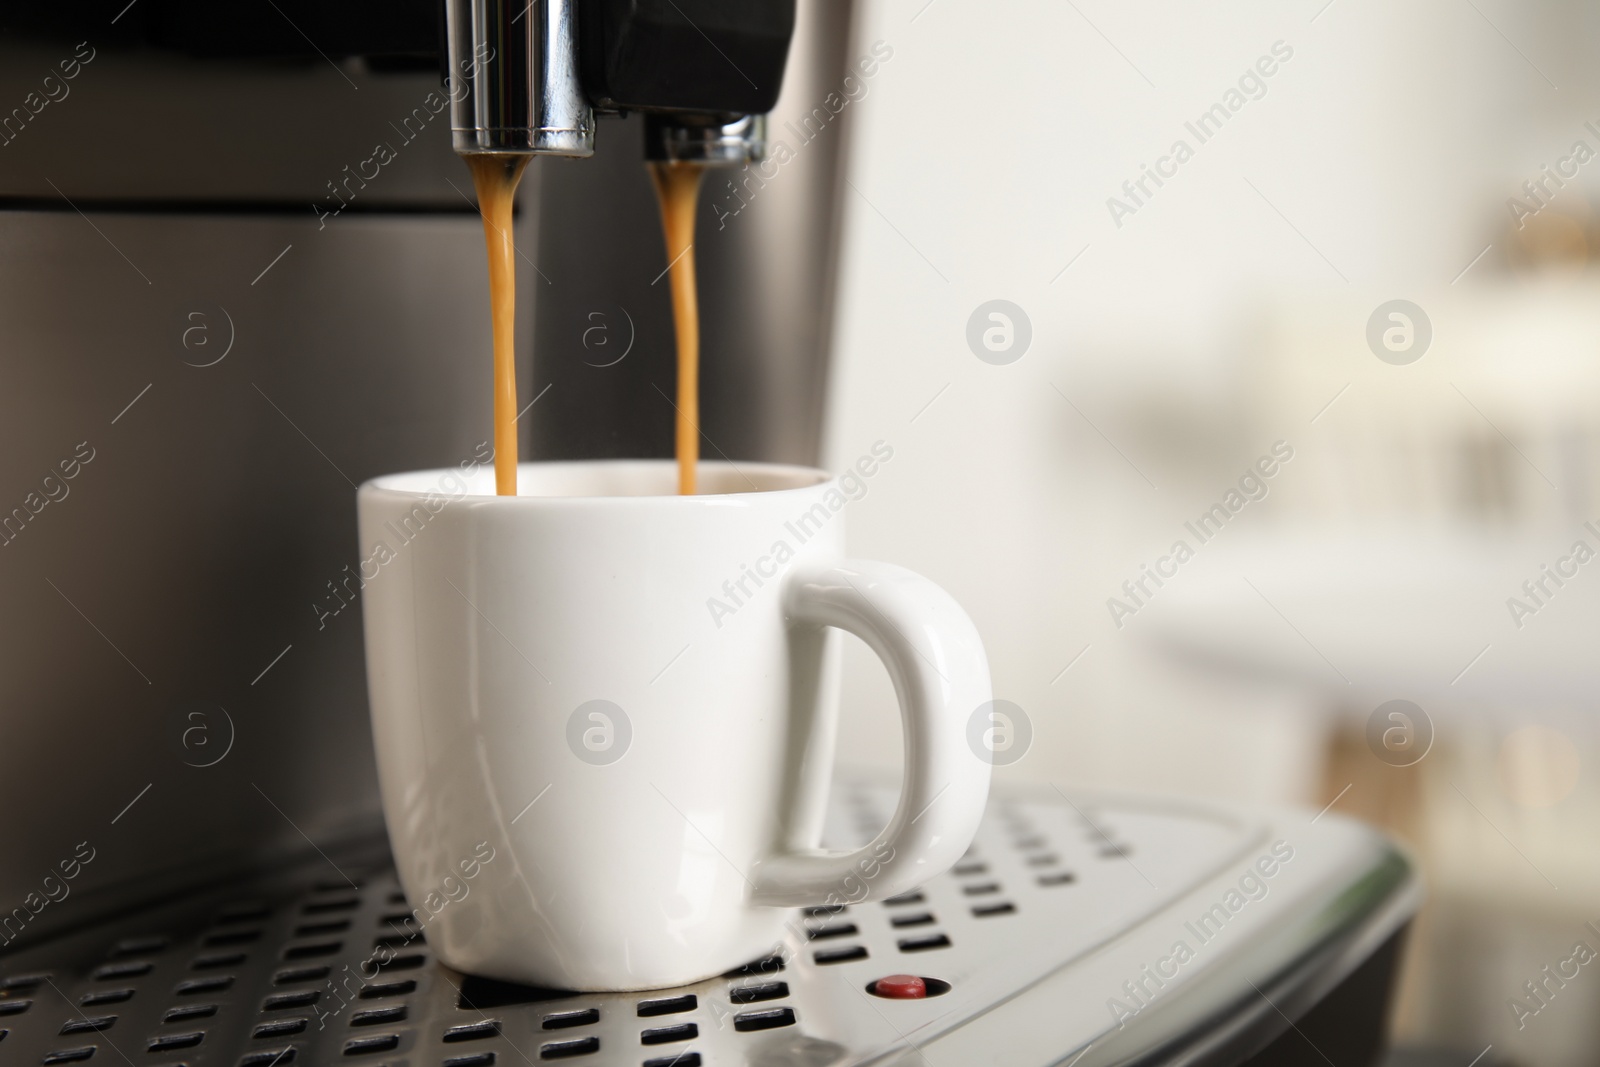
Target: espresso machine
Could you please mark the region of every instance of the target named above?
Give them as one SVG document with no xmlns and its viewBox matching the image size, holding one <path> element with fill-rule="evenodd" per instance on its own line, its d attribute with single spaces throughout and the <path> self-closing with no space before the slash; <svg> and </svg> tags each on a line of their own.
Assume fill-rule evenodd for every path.
<svg viewBox="0 0 1600 1067">
<path fill-rule="evenodd" d="M 845 131 L 811 119 L 853 54 L 847 0 L 356 0 L 209 5 L 187 0 L 113 0 L 60 8 L 0 2 L 0 492 L 0 663 L 7 693 L 0 715 L 0 1064 L 474 1066 L 544 1062 L 668 1065 L 1009 1064 L 1372 1062 L 1400 944 L 1420 893 L 1408 860 L 1385 839 L 1338 816 L 1024 789 L 999 793 L 969 858 L 915 894 L 795 914 L 786 942 L 734 974 L 679 990 L 599 996 L 486 982 L 439 966 L 388 865 L 368 730 L 354 548 L 354 486 L 376 474 L 480 460 L 489 437 L 489 332 L 481 229 L 460 153 L 532 154 L 517 220 L 521 450 L 534 459 L 672 455 L 672 331 L 660 230 L 642 159 L 713 164 L 699 220 L 704 438 L 728 459 L 818 462 Z M 841 782 L 828 834 L 840 848 L 872 837 L 894 802 L 891 784 Z M 762 161 L 784 130 L 804 133 L 806 149 L 777 167 Z M 904 997 L 879 978 L 924 975 L 923 995 Z M 383 964 L 348 986 L 381 945 Z"/>
</svg>

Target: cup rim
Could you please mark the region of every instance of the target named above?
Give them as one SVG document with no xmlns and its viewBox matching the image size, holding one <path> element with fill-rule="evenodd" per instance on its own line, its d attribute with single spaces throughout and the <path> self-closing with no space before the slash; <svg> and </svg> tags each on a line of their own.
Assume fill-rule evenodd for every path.
<svg viewBox="0 0 1600 1067">
<path fill-rule="evenodd" d="M 444 495 L 457 502 L 502 507 L 589 505 L 604 502 L 612 506 L 704 506 L 708 504 L 778 499 L 817 491 L 837 482 L 838 475 L 821 468 L 806 465 L 718 460 L 701 460 L 697 470 L 763 475 L 793 479 L 798 483 L 766 489 L 719 493 L 629 495 L 610 493 L 545 495 L 522 493 L 523 475 L 564 468 L 570 470 L 616 469 L 630 467 L 669 471 L 677 469 L 675 459 L 618 458 L 614 459 L 548 460 L 523 461 L 518 463 L 519 493 L 515 496 L 474 493 L 453 493 L 441 488 L 440 483 L 446 476 L 462 474 L 458 467 L 442 467 L 388 473 L 367 479 L 358 488 L 358 495 L 380 494 L 410 499 Z M 477 466 L 492 468 L 492 461 Z M 403 486 L 394 484 L 403 480 L 408 484 Z"/>
</svg>

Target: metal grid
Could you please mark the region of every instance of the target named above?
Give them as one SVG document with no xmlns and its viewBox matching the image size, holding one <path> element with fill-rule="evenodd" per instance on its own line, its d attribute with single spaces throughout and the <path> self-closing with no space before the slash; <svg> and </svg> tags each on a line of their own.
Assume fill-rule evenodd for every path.
<svg viewBox="0 0 1600 1067">
<path fill-rule="evenodd" d="M 355 1067 L 516 1067 L 547 1062 L 664 1067 L 734 1064 L 805 1067 L 867 1062 L 914 1049 L 957 1027 L 1153 914 L 1259 842 L 1262 828 L 1214 814 L 1071 802 L 1001 801 L 992 804 L 974 848 L 952 871 L 895 900 L 792 913 L 786 938 L 771 955 L 727 976 L 668 991 L 595 995 L 536 989 L 465 977 L 436 963 L 389 869 L 351 870 L 352 886 L 324 865 L 315 884 L 250 886 L 250 896 L 205 895 L 146 912 L 0 962 L 0 1060 L 5 1064 L 127 1063 L 136 1067 L 283 1067 L 339 1063 Z M 828 839 L 841 847 L 868 839 L 885 823 L 894 793 L 862 786 L 844 791 L 830 811 Z M 874 979 L 908 971 L 949 985 L 927 1000 L 887 1001 L 868 992 Z"/>
</svg>

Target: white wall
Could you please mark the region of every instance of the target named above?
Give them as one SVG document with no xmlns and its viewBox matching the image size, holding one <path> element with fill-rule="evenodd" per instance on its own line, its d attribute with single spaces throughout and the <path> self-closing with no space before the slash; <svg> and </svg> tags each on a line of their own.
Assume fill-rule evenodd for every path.
<svg viewBox="0 0 1600 1067">
<path fill-rule="evenodd" d="M 843 465 L 881 437 L 896 455 L 850 514 L 852 551 L 904 563 L 948 586 L 974 616 L 988 643 L 998 696 L 1021 704 L 1036 725 L 1036 748 L 1007 774 L 1252 796 L 1312 797 L 1322 727 L 1303 697 L 1259 687 L 1174 678 L 1112 624 L 1104 600 L 1272 440 L 1242 411 L 1254 324 L 1283 298 L 1354 302 L 1445 289 L 1488 243 L 1503 244 L 1506 197 L 1581 134 L 1588 83 L 1583 19 L 1557 4 L 1349 1 L 1193 3 L 1095 0 L 867 0 L 859 18 L 857 54 L 881 39 L 895 50 L 853 112 L 828 461 Z M 883 672 L 857 647 L 847 663 L 845 755 L 861 763 L 894 763 L 899 742 Z M 963 338 L 969 314 L 994 297 L 1018 303 L 1033 322 L 1031 349 L 1008 367 L 981 363 Z M 1294 52 L 1213 139 L 1202 145 L 1184 128 L 1280 41 Z M 1182 136 L 1195 155 L 1119 228 L 1105 201 Z M 1459 285 L 1491 284 L 1502 253 L 1493 250 Z"/>
</svg>

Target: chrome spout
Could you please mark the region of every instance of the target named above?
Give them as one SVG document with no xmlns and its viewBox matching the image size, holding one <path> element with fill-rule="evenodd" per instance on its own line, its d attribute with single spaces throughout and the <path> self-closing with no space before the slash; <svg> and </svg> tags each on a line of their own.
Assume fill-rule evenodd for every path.
<svg viewBox="0 0 1600 1067">
<path fill-rule="evenodd" d="M 446 0 L 447 86 L 451 100 L 453 147 L 458 154 L 511 154 L 589 157 L 594 151 L 594 117 L 580 81 L 578 69 L 576 0 Z"/>
</svg>

